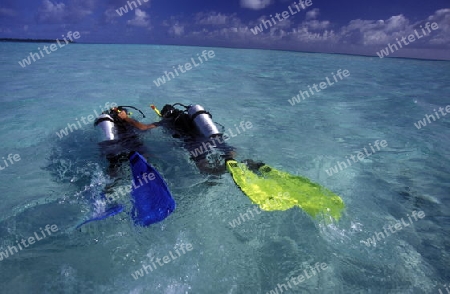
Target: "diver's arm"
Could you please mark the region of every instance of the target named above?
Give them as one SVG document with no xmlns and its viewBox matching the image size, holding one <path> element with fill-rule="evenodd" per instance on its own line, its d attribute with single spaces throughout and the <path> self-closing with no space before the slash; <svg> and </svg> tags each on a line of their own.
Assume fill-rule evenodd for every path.
<svg viewBox="0 0 450 294">
<path fill-rule="evenodd" d="M 152 129 L 158 127 L 158 123 L 157 122 L 150 124 L 144 124 L 131 118 L 127 117 L 122 120 L 124 120 L 128 123 L 132 125 L 140 130 L 147 130 Z"/>
<path fill-rule="evenodd" d="M 140 130 L 148 130 L 154 128 L 156 128 L 159 124 L 156 122 L 155 122 L 151 124 L 144 124 L 129 117 L 125 111 L 121 111 L 118 116 L 123 120 L 132 125 Z"/>
</svg>

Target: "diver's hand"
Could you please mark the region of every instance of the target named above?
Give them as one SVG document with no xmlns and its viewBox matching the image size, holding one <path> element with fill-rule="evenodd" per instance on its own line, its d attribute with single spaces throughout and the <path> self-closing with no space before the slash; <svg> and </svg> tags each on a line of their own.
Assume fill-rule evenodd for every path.
<svg viewBox="0 0 450 294">
<path fill-rule="evenodd" d="M 140 122 L 126 116 L 126 113 L 124 118 L 122 118 L 122 119 L 136 128 L 143 131 L 151 129 L 158 127 L 159 124 L 155 122 L 156 123 L 148 124 L 144 124 Z"/>
</svg>

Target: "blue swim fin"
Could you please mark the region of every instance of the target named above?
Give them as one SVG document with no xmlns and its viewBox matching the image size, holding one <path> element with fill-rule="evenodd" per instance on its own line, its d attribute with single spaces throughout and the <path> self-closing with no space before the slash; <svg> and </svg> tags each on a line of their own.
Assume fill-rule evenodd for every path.
<svg viewBox="0 0 450 294">
<path fill-rule="evenodd" d="M 175 210 L 176 205 L 168 188 L 166 183 L 160 174 L 148 163 L 144 157 L 137 152 L 131 152 L 129 156 L 133 180 L 133 185 L 131 193 L 133 202 L 132 217 L 136 225 L 145 226 L 164 220 L 167 217 Z"/>
<path fill-rule="evenodd" d="M 96 210 L 94 216 L 80 224 L 76 227 L 77 229 L 86 224 L 95 221 L 102 220 L 115 215 L 123 211 L 125 206 L 118 204 L 114 206 L 107 209 L 106 208 L 106 204 L 104 195 L 102 193 L 102 199 L 97 201 L 96 201 L 94 205 Z"/>
</svg>

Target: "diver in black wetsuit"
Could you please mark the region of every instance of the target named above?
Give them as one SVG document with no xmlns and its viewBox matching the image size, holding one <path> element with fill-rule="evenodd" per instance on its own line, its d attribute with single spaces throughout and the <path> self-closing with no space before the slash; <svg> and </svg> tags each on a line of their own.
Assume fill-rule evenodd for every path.
<svg viewBox="0 0 450 294">
<path fill-rule="evenodd" d="M 103 137 L 100 143 L 99 143 L 102 155 L 106 157 L 109 162 L 108 174 L 112 177 L 116 176 L 118 170 L 122 163 L 128 161 L 128 156 L 132 151 L 136 151 L 142 154 L 146 154 L 147 150 L 134 129 L 147 130 L 157 127 L 159 123 L 144 124 L 129 117 L 127 107 L 137 109 L 131 106 L 118 106 L 102 113 L 95 121 L 94 126 L 98 126 L 101 127 Z M 144 118 L 146 117 L 141 111 L 136 109 L 141 112 Z"/>
<path fill-rule="evenodd" d="M 184 143 L 184 148 L 189 151 L 192 159 L 200 171 L 208 174 L 219 175 L 226 172 L 225 161 L 231 159 L 235 156 L 235 149 L 227 144 L 223 134 L 219 132 L 216 126 L 211 119 L 211 114 L 198 105 L 185 106 L 178 103 L 173 105 L 165 105 L 161 111 L 163 119 L 159 124 L 172 132 L 172 137 L 182 139 Z M 178 105 L 183 106 L 186 110 L 181 110 L 175 107 Z"/>
</svg>

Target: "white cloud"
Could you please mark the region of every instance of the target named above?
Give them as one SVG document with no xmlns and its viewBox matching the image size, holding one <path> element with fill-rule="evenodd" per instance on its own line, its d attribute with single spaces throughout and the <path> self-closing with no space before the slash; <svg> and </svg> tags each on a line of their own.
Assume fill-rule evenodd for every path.
<svg viewBox="0 0 450 294">
<path fill-rule="evenodd" d="M 201 25 L 224 26 L 238 26 L 242 25 L 242 24 L 241 20 L 237 17 L 235 13 L 230 15 L 214 12 L 205 13 L 201 12 L 202 13 L 197 13 L 195 16 L 195 22 L 197 25 Z"/>
<path fill-rule="evenodd" d="M 0 32 L 3 33 L 12 33 L 12 30 L 8 28 L 0 28 Z"/>
<path fill-rule="evenodd" d="M 429 34 L 427 38 L 421 38 L 421 40 L 417 40 L 409 47 L 422 43 L 437 44 L 450 46 L 450 9 L 442 9 L 437 11 L 426 19 L 413 24 L 403 15 L 399 15 L 393 16 L 386 20 L 360 20 L 362 19 L 353 20 L 346 26 L 342 27 L 340 35 L 343 42 L 364 45 L 385 45 L 391 42 L 395 42 L 395 39 L 409 36 L 416 30 L 422 34 L 420 26 L 427 22 L 435 22 L 439 25 L 439 29 Z"/>
<path fill-rule="evenodd" d="M 69 8 L 69 14 L 71 18 L 75 20 L 79 20 L 83 18 L 88 15 L 92 14 L 94 9 L 95 9 L 96 4 L 96 0 L 72 0 L 68 8 Z"/>
<path fill-rule="evenodd" d="M 41 22 L 48 22 L 52 23 L 57 22 L 61 22 L 64 18 L 66 14 L 66 5 L 63 3 L 54 3 L 49 0 L 43 0 L 42 4 L 38 10 L 38 20 Z"/>
<path fill-rule="evenodd" d="M 331 21 L 325 21 L 311 20 L 309 21 L 305 21 L 303 24 L 308 27 L 314 30 L 323 30 L 329 27 L 331 23 L 329 22 Z"/>
<path fill-rule="evenodd" d="M 133 26 L 144 27 L 148 27 L 150 23 L 150 22 L 149 18 L 146 12 L 141 10 L 138 7 L 135 11 L 135 15 L 134 19 L 126 21 L 128 22 L 126 23 Z"/>
<path fill-rule="evenodd" d="M 104 21 L 112 24 L 117 23 L 116 19 L 119 17 L 119 16 L 115 9 L 114 8 L 110 8 L 105 11 L 103 17 L 104 15 Z"/>
<path fill-rule="evenodd" d="M 445 45 L 448 49 L 450 46 L 450 9 L 442 9 L 435 12 L 434 15 L 428 17 L 427 21 L 432 22 L 436 22 L 439 26 L 438 30 L 434 31 L 431 37 L 430 43 L 438 45 Z"/>
<path fill-rule="evenodd" d="M 174 35 L 179 36 L 183 35 L 185 30 L 183 25 L 175 24 L 171 27 L 170 32 L 170 33 Z"/>
<path fill-rule="evenodd" d="M 341 28 L 341 37 L 347 43 L 367 45 L 386 44 L 391 40 L 406 34 L 406 31 L 411 31 L 411 26 L 406 18 L 402 15 L 397 16 L 393 16 L 386 21 L 382 20 L 374 21 L 376 20 L 363 20 L 359 19 L 350 21 L 348 25 Z"/>
<path fill-rule="evenodd" d="M 272 0 L 241 0 L 241 7 L 257 10 L 263 9 L 271 4 L 272 4 Z"/>
<path fill-rule="evenodd" d="M 409 24 L 409 20 L 405 18 L 401 13 L 400 15 L 394 16 L 393 16 L 384 22 L 385 25 L 384 30 L 384 31 L 388 32 L 392 32 L 405 30 L 408 28 Z"/>
<path fill-rule="evenodd" d="M 0 16 L 15 16 L 16 14 L 14 10 L 13 9 L 5 8 L 0 8 Z"/>
<path fill-rule="evenodd" d="M 293 23 L 294 22 L 290 19 L 286 19 L 277 23 L 276 27 L 282 29 L 287 29 L 291 27 Z"/>
<path fill-rule="evenodd" d="M 318 8 L 315 8 L 311 10 L 306 13 L 306 19 L 308 20 L 312 19 L 316 19 L 319 16 L 320 12 Z"/>
<path fill-rule="evenodd" d="M 96 0 L 71 0 L 67 5 L 64 3 L 53 2 L 52 0 L 43 0 L 41 5 L 38 9 L 36 17 L 38 21 L 44 23 L 75 23 L 80 21 L 89 15 L 93 14 L 96 4 Z"/>
<path fill-rule="evenodd" d="M 316 31 L 312 31 L 308 26 L 303 26 L 293 29 L 294 30 L 287 35 L 293 40 L 302 43 L 322 43 L 335 44 L 339 41 L 339 37 L 335 33 L 333 30 L 321 30 L 320 32 Z"/>
<path fill-rule="evenodd" d="M 358 19 L 352 20 L 346 25 L 339 27 L 328 20 L 319 19 L 319 9 L 308 15 L 308 19 L 294 26 L 295 21 L 286 20 L 279 22 L 274 26 L 255 35 L 251 29 L 260 25 L 264 17 L 245 23 L 234 14 L 212 13 L 200 13 L 195 16 L 195 26 L 179 25 L 179 20 L 167 22 L 171 34 L 175 36 L 182 36 L 185 40 L 189 39 L 200 44 L 225 45 L 229 46 L 261 48 L 284 49 L 373 55 L 381 48 L 386 47 L 388 43 L 396 42 L 396 38 L 406 37 L 416 29 L 421 31 L 420 25 L 424 26 L 426 22 L 437 22 L 440 28 L 434 31 L 426 37 L 416 41 L 407 47 L 398 52 L 407 57 L 420 57 L 421 52 L 438 52 L 434 49 L 450 49 L 450 9 L 441 9 L 422 21 L 413 23 L 403 15 L 395 15 L 383 20 L 370 20 Z M 440 58 L 446 54 L 439 53 Z"/>
<path fill-rule="evenodd" d="M 198 24 L 215 25 L 223 25 L 228 23 L 230 16 L 228 16 L 224 14 L 218 13 L 214 13 L 214 12 L 207 15 L 203 13 L 198 13 L 196 17 L 197 19 L 196 23 Z"/>
<path fill-rule="evenodd" d="M 363 45 L 386 44 L 389 42 L 390 38 L 390 37 L 386 32 L 378 30 L 377 30 L 375 31 L 368 32 L 364 34 Z"/>
</svg>

